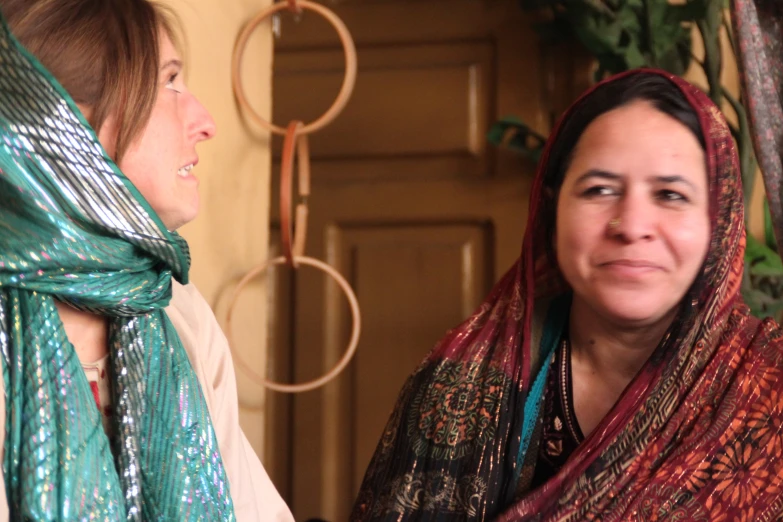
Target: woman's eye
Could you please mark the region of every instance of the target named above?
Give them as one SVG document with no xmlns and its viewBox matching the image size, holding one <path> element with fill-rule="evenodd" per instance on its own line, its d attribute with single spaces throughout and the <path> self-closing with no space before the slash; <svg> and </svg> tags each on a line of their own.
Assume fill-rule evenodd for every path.
<svg viewBox="0 0 783 522">
<path fill-rule="evenodd" d="M 177 79 L 179 75 L 179 71 L 170 75 L 166 83 L 166 87 L 173 91 L 177 93 L 181 93 L 181 91 L 174 87 L 174 83 Z"/>
<path fill-rule="evenodd" d="M 616 191 L 610 187 L 606 186 L 599 186 L 601 185 L 587 188 L 583 192 L 583 196 L 589 197 L 593 197 L 606 196 L 613 195 Z"/>
<path fill-rule="evenodd" d="M 689 201 L 687 197 L 680 193 L 672 190 L 668 190 L 664 189 L 659 191 L 657 196 L 659 200 L 666 202 L 685 202 Z"/>
</svg>

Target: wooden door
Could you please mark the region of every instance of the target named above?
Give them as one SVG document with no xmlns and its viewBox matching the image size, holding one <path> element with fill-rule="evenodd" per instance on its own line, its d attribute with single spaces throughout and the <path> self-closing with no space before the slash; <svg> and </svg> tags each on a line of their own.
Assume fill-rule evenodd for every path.
<svg viewBox="0 0 783 522">
<path fill-rule="evenodd" d="M 545 135 L 556 116 L 588 80 L 571 52 L 544 47 L 532 28 L 532 19 L 514 1 L 444 0 L 393 1 L 324 2 L 346 22 L 354 37 L 359 55 L 359 74 L 352 100 L 335 123 L 311 136 L 312 188 L 307 254 L 328 261 L 350 280 L 361 304 L 363 327 L 358 355 L 339 380 L 320 390 L 292 397 L 270 392 L 265 465 L 299 521 L 314 517 L 334 522 L 346 520 L 365 470 L 403 382 L 439 338 L 469 315 L 520 253 L 534 165 L 516 155 L 488 146 L 484 135 L 493 121 L 505 115 L 516 115 Z M 340 358 L 349 334 L 351 316 L 338 288 L 313 269 L 303 268 L 290 279 L 278 269 L 282 279 L 273 285 L 270 376 L 280 380 L 305 381 L 323 373 Z M 273 96 L 274 120 L 283 127 L 292 117 L 312 121 L 333 101 L 342 80 L 343 61 L 338 39 L 326 22 L 307 12 L 297 23 L 285 15 L 275 54 Z M 277 207 L 273 205 L 272 223 L 277 219 Z M 273 150 L 278 154 L 281 144 L 276 139 Z"/>
</svg>

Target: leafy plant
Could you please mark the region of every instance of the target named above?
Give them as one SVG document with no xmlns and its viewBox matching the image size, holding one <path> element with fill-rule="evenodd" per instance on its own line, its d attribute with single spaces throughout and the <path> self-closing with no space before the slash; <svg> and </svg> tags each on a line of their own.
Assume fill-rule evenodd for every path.
<svg viewBox="0 0 783 522">
<path fill-rule="evenodd" d="M 492 143 L 515 151 L 525 156 L 537 164 L 539 160 L 547 138 L 532 130 L 519 119 L 512 116 L 508 116 L 495 123 L 490 129 L 487 136 L 488 140 Z"/>
<path fill-rule="evenodd" d="M 663 69 L 682 76 L 694 61 L 699 64 L 707 79 L 707 92 L 718 107 L 727 107 L 735 116 L 736 124 L 729 119 L 729 125 L 738 148 L 746 207 L 752 194 L 756 168 L 747 114 L 742 102 L 730 94 L 720 81 L 723 60 L 720 32 L 725 31 L 736 54 L 726 10 L 728 0 L 687 0 L 674 4 L 666 0 L 519 0 L 523 9 L 544 11 L 549 14 L 548 21 L 536 27 L 543 39 L 551 43 L 576 40 L 593 55 L 596 61 L 595 79 L 639 67 L 651 67 Z M 783 263 L 776 250 L 767 208 L 765 218 L 768 230 L 764 243 L 747 234 L 746 266 L 743 295 L 756 316 L 779 315 L 783 310 Z M 489 142 L 516 150 L 535 161 L 540 157 L 545 139 L 516 118 L 507 117 L 495 124 L 488 133 Z M 704 44 L 704 58 L 700 61 L 694 56 L 692 34 L 695 26 Z"/>
<path fill-rule="evenodd" d="M 778 254 L 776 241 L 774 235 L 769 207 L 765 201 L 764 208 L 765 233 L 763 242 L 758 240 L 750 234 L 747 234 L 747 240 L 745 260 L 746 270 L 746 283 L 743 288 L 743 296 L 746 302 L 750 306 L 752 313 L 758 317 L 772 316 L 780 319 L 783 309 L 783 262 Z"/>
<path fill-rule="evenodd" d="M 691 58 L 691 33 L 684 25 L 704 16 L 703 2 L 678 5 L 652 0 L 521 0 L 523 8 L 549 10 L 552 15 L 550 22 L 537 27 L 543 37 L 550 41 L 576 38 L 596 59 L 598 63 L 596 75 L 599 79 L 607 73 L 613 73 L 644 66 L 658 67 L 677 74 L 685 74 Z"/>
</svg>

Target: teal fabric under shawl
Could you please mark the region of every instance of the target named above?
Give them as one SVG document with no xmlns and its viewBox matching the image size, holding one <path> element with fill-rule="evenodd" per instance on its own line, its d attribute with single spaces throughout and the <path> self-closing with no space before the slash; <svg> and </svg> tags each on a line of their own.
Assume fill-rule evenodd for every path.
<svg viewBox="0 0 783 522">
<path fill-rule="evenodd" d="M 95 135 L 65 90 L 14 38 L 3 21 L 0 30 L 0 345 L 7 416 L 3 468 L 11 520 L 235 520 L 228 483 L 202 391 L 180 340 L 163 309 L 171 298 L 172 277 L 187 283 L 189 256 L 186 242 L 175 233 L 169 232 L 148 204 L 102 149 Z M 110 442 L 103 430 L 92 393 L 73 346 L 68 341 L 55 306 L 55 299 L 108 316 L 116 439 Z"/>
</svg>

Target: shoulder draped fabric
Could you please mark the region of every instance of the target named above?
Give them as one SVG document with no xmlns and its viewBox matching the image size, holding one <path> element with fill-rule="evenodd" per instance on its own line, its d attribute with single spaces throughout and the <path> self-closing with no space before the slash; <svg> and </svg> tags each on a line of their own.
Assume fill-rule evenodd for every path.
<svg viewBox="0 0 783 522">
<path fill-rule="evenodd" d="M 3 21 L 0 30 L 0 343 L 6 409 L 3 469 L 10 515 L 13 520 L 235 520 L 226 474 L 201 388 L 176 331 L 163 310 L 172 296 L 172 276 L 186 283 L 190 257 L 184 239 L 169 231 L 108 156 L 71 98 L 56 81 L 14 38 Z M 88 382 L 55 308 L 55 300 L 108 316 L 116 440 L 106 437 Z"/>
<path fill-rule="evenodd" d="M 697 114 L 705 137 L 710 193 L 711 242 L 705 263 L 678 316 L 657 349 L 600 424 L 575 451 L 559 473 L 541 487 L 530 490 L 540 435 L 541 376 L 546 372 L 559 315 L 568 313 L 555 297 L 569 292 L 556 266 L 547 262 L 545 228 L 541 220 L 542 187 L 553 142 L 574 109 L 569 110 L 552 133 L 534 182 L 522 256 L 496 286 L 475 314 L 441 340 L 407 381 L 367 471 L 350 520 L 355 521 L 627 521 L 685 520 L 692 521 L 778 520 L 783 514 L 783 357 L 780 327 L 771 320 L 759 321 L 751 316 L 740 295 L 745 244 L 742 188 L 736 151 L 723 116 L 703 92 L 678 78 L 659 71 L 643 71 L 664 76 L 677 85 Z M 590 103 L 591 90 L 576 103 Z"/>
</svg>

